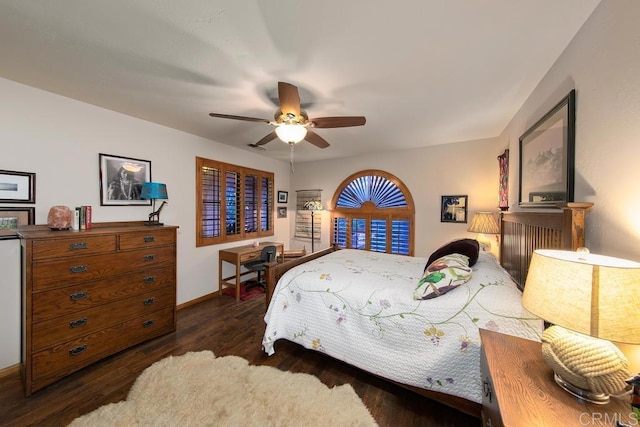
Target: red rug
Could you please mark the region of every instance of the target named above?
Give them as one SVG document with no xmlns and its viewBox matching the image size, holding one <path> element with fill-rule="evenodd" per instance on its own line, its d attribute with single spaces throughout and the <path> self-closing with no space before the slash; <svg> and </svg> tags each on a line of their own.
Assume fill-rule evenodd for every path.
<svg viewBox="0 0 640 427">
<path fill-rule="evenodd" d="M 254 286 L 250 287 L 248 291 L 246 290 L 244 282 L 240 286 L 240 300 L 245 301 L 250 300 L 257 297 L 265 294 L 265 290 L 259 286 Z M 223 290 L 223 294 L 231 296 L 235 298 L 235 288 L 226 288 Z"/>
</svg>

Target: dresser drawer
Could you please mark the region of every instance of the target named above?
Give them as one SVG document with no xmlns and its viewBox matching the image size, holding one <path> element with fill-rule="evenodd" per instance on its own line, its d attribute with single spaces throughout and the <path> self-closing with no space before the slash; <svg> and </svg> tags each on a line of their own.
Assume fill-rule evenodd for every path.
<svg viewBox="0 0 640 427">
<path fill-rule="evenodd" d="M 32 282 L 33 290 L 37 291 L 55 287 L 65 286 L 131 272 L 137 269 L 146 269 L 173 266 L 175 262 L 174 247 L 166 247 L 147 248 L 139 250 L 122 252 L 106 255 L 96 255 L 73 258 L 69 258 L 53 261 L 42 261 L 34 262 L 32 268 Z"/>
<path fill-rule="evenodd" d="M 94 236 L 86 236 L 78 235 L 77 237 L 60 239 L 36 240 L 32 242 L 33 258 L 34 260 L 54 258 L 66 256 L 89 255 L 93 254 L 115 252 L 116 248 L 116 235 Z"/>
<path fill-rule="evenodd" d="M 105 357 L 122 350 L 130 346 L 171 331 L 175 330 L 174 308 L 170 307 L 114 325 L 108 328 L 74 339 L 40 352 L 33 354 L 31 367 L 32 389 L 34 391 L 43 387 L 66 375 Z"/>
<path fill-rule="evenodd" d="M 175 232 L 171 230 L 161 230 L 150 227 L 148 232 L 141 232 L 121 234 L 120 237 L 120 250 L 137 249 L 147 247 L 175 244 Z"/>
<path fill-rule="evenodd" d="M 97 280 L 46 291 L 34 293 L 32 297 L 32 319 L 36 322 L 86 309 L 132 296 L 144 292 L 168 285 L 175 286 L 175 267 L 134 271 L 129 274 L 106 279 Z"/>
<path fill-rule="evenodd" d="M 66 340 L 73 339 L 99 330 L 124 320 L 156 311 L 161 308 L 171 306 L 175 300 L 175 289 L 171 287 L 165 287 L 156 290 L 134 296 L 127 299 L 84 310 L 41 322 L 34 323 L 32 327 L 32 351 L 36 352 Z"/>
</svg>

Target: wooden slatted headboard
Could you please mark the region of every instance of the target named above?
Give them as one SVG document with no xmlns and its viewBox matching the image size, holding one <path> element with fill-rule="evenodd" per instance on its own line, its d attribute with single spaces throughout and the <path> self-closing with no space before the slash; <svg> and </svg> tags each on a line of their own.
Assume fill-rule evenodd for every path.
<svg viewBox="0 0 640 427">
<path fill-rule="evenodd" d="M 574 250 L 585 245 L 585 217 L 588 210 L 592 207 L 594 203 L 577 203 L 573 202 L 560 205 L 558 210 L 553 212 L 547 211 L 505 212 L 501 214 L 501 220 L 500 263 L 513 278 L 521 289 L 523 289 L 533 251 L 537 249 L 551 249 Z"/>
</svg>

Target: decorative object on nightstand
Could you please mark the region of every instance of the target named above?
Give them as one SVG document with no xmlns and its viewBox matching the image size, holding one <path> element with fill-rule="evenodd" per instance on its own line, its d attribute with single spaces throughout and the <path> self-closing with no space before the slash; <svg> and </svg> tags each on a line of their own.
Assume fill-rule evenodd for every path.
<svg viewBox="0 0 640 427">
<path fill-rule="evenodd" d="M 609 402 L 609 395 L 621 393 L 627 385 L 625 380 L 630 377 L 627 358 L 611 341 L 640 345 L 640 263 L 617 258 L 591 254 L 585 249 L 580 251 L 537 250 L 533 252 L 523 295 L 523 306 L 529 311 L 554 325 L 546 329 L 542 337 L 542 351 L 546 362 L 553 369 L 556 382 L 571 394 L 589 402 L 603 404 Z"/>
<path fill-rule="evenodd" d="M 485 242 L 489 245 L 489 249 L 492 250 L 492 244 L 490 240 L 483 235 L 489 234 L 498 235 L 500 231 L 493 212 L 476 212 L 473 217 L 471 224 L 467 231 L 474 233 L 478 233 L 477 240 L 484 243 Z"/>
<path fill-rule="evenodd" d="M 153 226 L 159 226 L 163 225 L 159 219 L 160 213 L 162 209 L 167 202 L 163 201 L 159 208 L 156 211 L 156 199 L 168 199 L 166 184 L 154 182 L 145 182 L 142 187 L 141 195 L 141 199 L 151 199 L 153 203 L 153 212 L 150 213 L 146 225 Z"/>
<path fill-rule="evenodd" d="M 311 253 L 315 252 L 314 251 L 315 230 L 314 225 L 314 212 L 318 212 L 323 210 L 323 207 L 320 201 L 312 200 L 307 202 L 303 205 L 303 209 L 311 211 Z"/>
<path fill-rule="evenodd" d="M 48 219 L 47 223 L 49 228 L 52 230 L 68 230 L 71 226 L 72 220 L 72 216 L 70 208 L 66 206 L 58 205 L 50 208 L 48 215 Z"/>
</svg>

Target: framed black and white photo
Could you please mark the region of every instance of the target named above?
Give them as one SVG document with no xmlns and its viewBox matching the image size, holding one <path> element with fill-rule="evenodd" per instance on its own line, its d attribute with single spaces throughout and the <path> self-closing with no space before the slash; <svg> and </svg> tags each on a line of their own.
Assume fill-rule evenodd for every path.
<svg viewBox="0 0 640 427">
<path fill-rule="evenodd" d="M 519 205 L 525 207 L 545 207 L 554 206 L 560 202 L 573 202 L 574 192 L 575 132 L 575 90 L 573 90 L 563 99 L 520 137 L 519 200 Z"/>
<path fill-rule="evenodd" d="M 143 183 L 151 181 L 151 161 L 105 154 L 99 153 L 100 177 L 101 206 L 151 205 L 151 200 L 141 199 L 140 196 Z"/>
<path fill-rule="evenodd" d="M 0 203 L 35 203 L 35 173 L 0 170 Z"/>
<path fill-rule="evenodd" d="M 278 207 L 278 218 L 287 218 L 287 208 L 285 207 Z"/>
<path fill-rule="evenodd" d="M 35 207 L 0 207 L 0 236 L 11 234 L 22 225 L 30 225 L 34 224 L 35 212 Z"/>
<path fill-rule="evenodd" d="M 287 203 L 288 201 L 288 192 L 284 191 L 278 191 L 277 194 L 278 203 Z"/>
<path fill-rule="evenodd" d="M 441 222 L 466 223 L 467 221 L 467 195 L 450 195 L 445 196 L 441 196 Z"/>
</svg>

